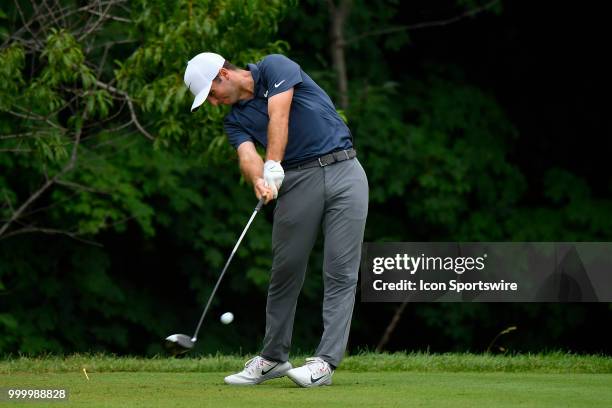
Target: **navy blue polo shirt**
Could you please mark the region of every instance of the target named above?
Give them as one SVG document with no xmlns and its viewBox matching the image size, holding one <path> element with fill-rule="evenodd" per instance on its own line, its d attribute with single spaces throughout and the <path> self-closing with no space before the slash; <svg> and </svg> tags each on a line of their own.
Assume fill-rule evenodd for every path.
<svg viewBox="0 0 612 408">
<path fill-rule="evenodd" d="M 235 103 L 224 121 L 224 127 L 230 143 L 236 148 L 245 141 L 251 141 L 267 148 L 268 108 L 268 98 L 293 88 L 294 92 L 290 110 L 288 133 L 288 140 L 282 164 L 288 165 L 315 158 L 336 150 L 348 149 L 352 147 L 350 131 L 338 114 L 329 96 L 293 61 L 283 55 L 273 54 L 265 57 L 256 64 L 249 64 L 247 69 L 251 72 L 254 82 L 254 98 Z"/>
</svg>

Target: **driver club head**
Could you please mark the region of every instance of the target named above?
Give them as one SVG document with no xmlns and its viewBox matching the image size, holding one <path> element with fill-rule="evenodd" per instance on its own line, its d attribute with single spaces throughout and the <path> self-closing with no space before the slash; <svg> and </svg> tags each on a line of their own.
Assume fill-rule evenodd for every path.
<svg viewBox="0 0 612 408">
<path fill-rule="evenodd" d="M 164 345 L 167 351 L 174 356 L 182 354 L 187 352 L 191 350 L 194 346 L 194 342 L 191 337 L 183 334 L 175 334 L 168 336 L 165 340 Z"/>
</svg>

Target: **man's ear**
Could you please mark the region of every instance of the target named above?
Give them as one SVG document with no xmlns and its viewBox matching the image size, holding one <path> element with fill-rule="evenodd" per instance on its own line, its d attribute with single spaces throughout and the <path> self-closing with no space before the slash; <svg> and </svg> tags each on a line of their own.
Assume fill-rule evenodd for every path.
<svg viewBox="0 0 612 408">
<path fill-rule="evenodd" d="M 219 74 L 218 76 L 223 78 L 226 80 L 228 80 L 230 76 L 230 73 L 228 69 L 222 67 L 219 72 Z"/>
</svg>

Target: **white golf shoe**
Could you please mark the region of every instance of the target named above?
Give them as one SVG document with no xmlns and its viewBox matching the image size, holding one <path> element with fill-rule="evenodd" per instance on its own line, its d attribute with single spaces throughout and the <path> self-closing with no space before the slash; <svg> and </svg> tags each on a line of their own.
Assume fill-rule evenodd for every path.
<svg viewBox="0 0 612 408">
<path fill-rule="evenodd" d="M 302 387 L 313 387 L 332 384 L 332 378 L 334 371 L 328 363 L 319 357 L 314 357 L 312 358 L 307 358 L 305 365 L 287 371 L 286 375 L 298 385 Z"/>
<path fill-rule="evenodd" d="M 292 365 L 288 362 L 281 363 L 267 360 L 260 356 L 256 356 L 245 363 L 245 368 L 241 372 L 225 377 L 224 382 L 231 385 L 255 385 L 268 380 L 286 375 L 287 371 L 291 369 Z"/>
</svg>

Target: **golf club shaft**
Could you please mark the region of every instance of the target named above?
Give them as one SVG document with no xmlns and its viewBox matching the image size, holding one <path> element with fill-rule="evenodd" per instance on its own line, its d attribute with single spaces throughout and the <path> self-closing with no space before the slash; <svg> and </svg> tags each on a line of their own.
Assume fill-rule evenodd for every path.
<svg viewBox="0 0 612 408">
<path fill-rule="evenodd" d="M 192 341 L 195 342 L 202 324 L 205 317 L 216 292 L 225 273 L 234 255 L 242 240 L 249 228 L 256 215 L 263 205 L 264 201 L 263 196 L 259 201 L 245 228 L 244 229 L 231 253 L 227 261 L 209 298 L 202 315 L 192 338 Z"/>
</svg>

